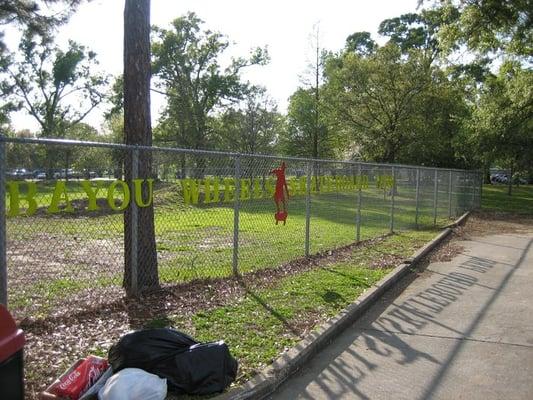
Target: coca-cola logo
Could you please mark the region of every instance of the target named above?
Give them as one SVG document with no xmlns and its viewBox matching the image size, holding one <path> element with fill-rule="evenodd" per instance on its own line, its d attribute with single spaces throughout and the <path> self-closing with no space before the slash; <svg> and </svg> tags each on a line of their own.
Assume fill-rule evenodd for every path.
<svg viewBox="0 0 533 400">
<path fill-rule="evenodd" d="M 86 386 L 85 385 L 84 391 L 88 390 L 96 381 L 100 376 L 102 372 L 102 365 L 98 366 L 99 365 L 92 365 L 88 373 L 88 380 Z"/>
<path fill-rule="evenodd" d="M 75 370 L 69 374 L 67 378 L 67 379 L 60 383 L 59 387 L 63 390 L 67 389 L 70 385 L 74 383 L 76 379 L 80 377 L 80 372 L 76 370 Z"/>
</svg>

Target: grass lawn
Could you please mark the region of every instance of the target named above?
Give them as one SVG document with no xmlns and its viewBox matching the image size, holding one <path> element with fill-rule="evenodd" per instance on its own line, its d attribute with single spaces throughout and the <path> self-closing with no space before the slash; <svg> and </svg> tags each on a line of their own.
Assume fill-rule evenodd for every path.
<svg viewBox="0 0 533 400">
<path fill-rule="evenodd" d="M 293 346 L 303 335 L 336 314 L 388 273 L 401 258 L 411 255 L 413 251 L 429 240 L 436 234 L 432 231 L 418 231 L 388 237 L 381 242 L 367 247 L 357 248 L 340 261 L 327 261 L 315 269 L 281 279 L 271 287 L 256 290 L 250 289 L 245 296 L 234 304 L 195 314 L 192 318 L 183 318 L 178 315 L 169 317 L 173 327 L 190 333 L 201 341 L 225 340 L 240 363 L 239 381 L 243 382 L 275 359 L 285 350 Z"/>
<path fill-rule="evenodd" d="M 10 286 L 10 303 L 17 317 L 31 317 L 44 320 L 47 328 L 29 322 L 23 327 L 33 338 L 27 349 L 27 388 L 33 395 L 82 355 L 93 354 L 105 355 L 110 345 L 126 332 L 143 327 L 171 326 L 190 334 L 200 341 L 225 340 L 240 364 L 238 383 L 244 382 L 330 317 L 335 315 L 436 234 L 439 227 L 448 222 L 450 209 L 453 215 L 462 211 L 456 197 L 450 205 L 447 194 L 440 191 L 437 203 L 437 228 L 433 228 L 433 191 L 431 186 L 420 191 L 419 214 L 419 230 L 415 230 L 415 195 L 413 187 L 400 187 L 395 200 L 395 234 L 388 236 L 390 224 L 390 197 L 381 190 L 370 189 L 363 193 L 361 213 L 361 240 L 382 237 L 345 250 L 330 250 L 354 243 L 356 231 L 357 192 L 316 194 L 311 198 L 310 253 L 319 255 L 316 262 L 303 260 L 304 250 L 306 205 L 303 196 L 290 199 L 288 225 L 275 225 L 273 215 L 275 209 L 271 199 L 243 202 L 240 212 L 239 243 L 239 270 L 245 273 L 236 291 L 225 295 L 231 277 L 234 215 L 232 205 L 192 207 L 181 204 L 177 190 L 157 188 L 154 199 L 156 233 L 160 278 L 174 294 L 153 304 L 143 300 L 132 305 L 134 309 L 141 307 L 146 313 L 123 309 L 120 286 L 123 266 L 123 218 L 121 213 L 83 213 L 54 216 L 39 212 L 30 217 L 8 218 L 8 251 Z M 190 281 L 200 282 L 197 291 L 202 298 L 184 297 L 179 285 Z M 105 300 L 101 308 L 96 307 L 89 313 L 83 312 L 94 298 Z M 296 258 L 304 267 L 293 270 L 288 267 Z M 107 308 L 105 301 L 121 303 L 119 308 Z M 164 312 L 154 312 L 152 305 L 165 308 Z M 82 193 L 76 193 L 74 197 L 83 200 Z M 62 333 L 60 337 L 54 336 L 58 328 Z M 213 279 L 202 282 L 195 278 Z M 98 325 L 98 334 L 91 330 Z M 64 349 L 59 356 L 56 348 Z"/>
<path fill-rule="evenodd" d="M 96 310 L 78 319 L 70 317 L 51 321 L 45 330 L 38 324 L 25 327 L 34 339 L 28 343 L 26 380 L 30 398 L 79 357 L 90 353 L 105 355 L 111 344 L 132 328 L 171 326 L 204 341 L 224 339 L 240 365 L 237 384 L 245 382 L 314 329 L 344 308 L 384 276 L 404 258 L 409 256 L 439 232 L 438 227 L 448 222 L 450 208 L 453 215 L 462 211 L 456 199 L 449 205 L 446 192 L 439 193 L 438 201 L 437 228 L 433 228 L 433 198 L 431 188 L 421 191 L 419 230 L 414 229 L 415 204 L 413 188 L 403 187 L 396 197 L 395 223 L 397 234 L 382 237 L 390 228 L 390 198 L 377 190 L 369 190 L 363 195 L 361 239 L 382 238 L 343 250 L 324 252 L 355 242 L 356 193 L 314 195 L 311 201 L 311 253 L 321 255 L 304 268 L 292 270 L 281 265 L 303 256 L 305 231 L 305 200 L 297 197 L 291 199 L 287 225 L 274 225 L 273 204 L 269 199 L 243 203 L 240 213 L 239 263 L 241 271 L 248 272 L 237 285 L 241 289 L 224 293 L 230 286 L 231 265 L 233 238 L 233 209 L 231 205 L 194 207 L 183 205 L 174 191 L 158 189 L 155 196 L 157 245 L 161 280 L 170 286 L 199 278 L 224 278 L 205 281 L 199 289 L 201 296 L 190 299 L 177 288 L 173 294 L 155 303 L 165 311 L 148 312 L 154 309 L 148 300 L 135 303 L 138 313 L 126 308 Z M 122 213 L 92 215 L 85 214 L 62 218 L 40 214 L 33 217 L 9 218 L 8 223 L 11 273 L 19 273 L 20 282 L 29 284 L 27 289 L 10 293 L 13 299 L 26 300 L 20 311 L 32 310 L 35 303 L 50 304 L 41 317 L 46 318 L 56 302 L 65 303 L 70 295 L 77 295 L 88 287 L 92 292 L 120 285 L 122 262 Z M 503 187 L 484 187 L 482 207 L 489 210 L 532 213 L 532 187 L 520 187 L 509 200 Z M 28 274 L 28 269 L 17 269 L 21 259 L 41 275 Z M 59 324 L 63 333 L 60 339 L 54 336 L 58 328 Z M 98 336 L 90 330 L 98 325 Z M 57 347 L 63 350 L 58 356 Z"/>
<path fill-rule="evenodd" d="M 420 230 L 386 236 L 315 258 L 313 262 L 294 267 L 260 271 L 245 276 L 237 282 L 233 279 L 206 283 L 194 292 L 186 292 L 178 287 L 174 293 L 166 297 L 144 298 L 137 302 L 121 303 L 120 307 L 97 309 L 78 317 L 70 315 L 57 320 L 53 318 L 44 324 L 27 322 L 21 327 L 32 337 L 26 348 L 26 387 L 30 398 L 36 398 L 36 393 L 41 390 L 77 359 L 88 354 L 106 355 L 110 346 L 124 334 L 133 329 L 170 326 L 191 335 L 202 342 L 223 339 L 239 362 L 238 378 L 235 384 L 242 384 L 328 319 L 335 315 L 371 287 L 401 261 L 437 234 L 437 230 Z M 155 308 L 164 311 L 152 313 Z M 232 293 L 225 294 L 229 287 Z"/>
<path fill-rule="evenodd" d="M 8 259 L 11 305 L 22 314 L 47 315 L 65 296 L 76 295 L 85 288 L 120 286 L 122 282 L 123 258 L 123 216 L 121 212 L 110 212 L 105 196 L 110 182 L 100 182 L 101 188 L 97 196 L 101 211 L 93 212 L 85 211 L 87 196 L 77 181 L 71 181 L 66 184 L 69 198 L 78 212 L 70 213 L 47 214 L 45 210 L 51 202 L 53 189 L 51 184 L 39 183 L 36 198 L 38 208 L 34 215 L 8 218 Z M 177 184 L 158 184 L 154 192 L 156 240 L 160 281 L 165 284 L 174 284 L 196 279 L 226 277 L 232 275 L 234 213 L 233 204 L 222 203 L 214 205 L 188 206 L 184 204 Z M 278 266 L 305 255 L 306 202 L 304 196 L 294 196 L 289 202 L 289 217 L 286 225 L 275 225 L 274 216 L 275 208 L 272 199 L 242 200 L 239 217 L 239 242 L 238 265 L 240 273 L 245 273 Z M 353 191 L 313 194 L 310 203 L 310 254 L 315 254 L 353 243 L 356 238 L 357 191 Z M 372 186 L 362 192 L 360 240 L 377 237 L 390 231 L 391 200 L 389 195 Z M 402 231 L 415 229 L 415 193 L 413 185 L 399 185 L 395 201 L 395 230 Z M 419 205 L 419 227 L 432 227 L 434 222 L 433 207 L 433 185 L 421 186 Z M 447 224 L 450 211 L 454 215 L 462 211 L 455 195 L 450 205 L 447 193 L 440 191 L 438 195 L 436 226 Z M 27 206 L 21 202 L 22 211 Z"/>
<path fill-rule="evenodd" d="M 510 197 L 507 193 L 508 188 L 504 185 L 484 185 L 482 195 L 482 209 L 487 211 L 506 212 L 517 214 L 522 214 L 533 215 L 533 185 L 529 185 L 513 186 L 512 190 L 512 194 Z"/>
</svg>

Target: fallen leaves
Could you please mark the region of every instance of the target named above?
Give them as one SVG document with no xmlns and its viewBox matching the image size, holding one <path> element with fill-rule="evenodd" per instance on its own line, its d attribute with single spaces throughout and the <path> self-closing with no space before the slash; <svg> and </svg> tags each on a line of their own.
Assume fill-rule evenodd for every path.
<svg viewBox="0 0 533 400">
<path fill-rule="evenodd" d="M 287 276 L 292 276 L 311 269 L 351 259 L 356 248 L 371 246 L 384 240 L 386 236 L 381 237 L 321 253 L 307 258 L 298 259 L 277 268 L 265 269 L 237 277 L 199 280 L 173 285 L 165 285 L 161 290 L 146 294 L 137 299 L 125 297 L 121 289 L 116 287 L 85 289 L 77 293 L 74 300 L 66 299 L 48 315 L 41 319 L 24 319 L 18 322 L 27 335 L 27 344 L 25 349 L 26 389 L 28 398 L 35 399 L 38 392 L 45 388 L 76 360 L 94 354 L 105 357 L 111 345 L 127 332 L 154 324 L 158 326 L 167 326 L 172 324 L 176 316 L 187 325 L 187 320 L 197 313 L 241 301 L 247 295 L 247 290 L 271 287 Z M 294 328 L 301 338 L 329 316 L 318 310 L 309 310 L 297 316 Z M 392 265 L 398 261 L 398 256 L 383 254 L 373 260 L 371 268 L 384 268 Z M 242 365 L 241 373 L 260 370 L 263 365 Z"/>
</svg>

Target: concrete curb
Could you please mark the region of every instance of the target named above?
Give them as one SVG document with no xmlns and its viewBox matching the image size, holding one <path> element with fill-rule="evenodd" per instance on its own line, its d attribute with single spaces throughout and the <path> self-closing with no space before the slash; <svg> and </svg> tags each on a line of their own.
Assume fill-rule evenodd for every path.
<svg viewBox="0 0 533 400">
<path fill-rule="evenodd" d="M 453 228 L 464 224 L 464 223 L 470 215 L 470 211 L 467 211 L 455 221 L 452 223 L 444 227 L 445 228 Z"/>
<path fill-rule="evenodd" d="M 452 231 L 451 227 L 462 224 L 468 216 L 468 211 L 445 229 L 431 241 L 421 248 L 411 257 L 403 262 L 371 288 L 364 293 L 353 303 L 343 310 L 336 316 L 326 322 L 316 330 L 310 333 L 294 347 L 282 355 L 272 364 L 266 368 L 262 372 L 242 386 L 211 399 L 216 400 L 231 400 L 262 399 L 270 394 L 317 353 L 321 350 L 343 331 L 352 324 L 371 306 L 381 297 L 383 293 L 402 278 L 411 268 L 415 264 L 444 240 Z"/>
</svg>

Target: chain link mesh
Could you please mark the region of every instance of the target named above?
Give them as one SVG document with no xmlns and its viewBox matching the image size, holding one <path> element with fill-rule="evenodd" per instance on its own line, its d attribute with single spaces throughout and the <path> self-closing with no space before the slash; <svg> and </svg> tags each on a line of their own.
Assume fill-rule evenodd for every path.
<svg viewBox="0 0 533 400">
<path fill-rule="evenodd" d="M 124 295 L 123 286 L 140 290 L 159 284 L 164 286 L 199 279 L 223 277 L 276 267 L 303 257 L 396 231 L 441 225 L 465 211 L 479 206 L 481 176 L 478 172 L 363 163 L 297 159 L 186 150 L 80 144 L 62 145 L 33 140 L 28 141 L 1 138 L 6 150 L 0 184 L 5 187 L 6 245 L 9 304 L 15 315 L 21 318 L 51 315 L 68 302 L 69 307 L 83 309 L 96 298 L 117 299 Z M 285 174 L 289 196 L 285 205 L 287 213 L 286 221 L 276 219 L 276 176 L 271 172 L 286 162 Z"/>
</svg>

